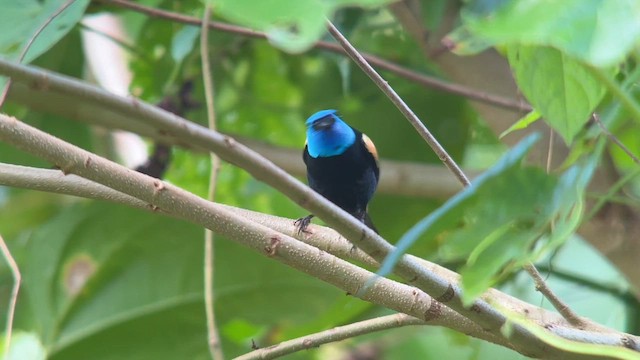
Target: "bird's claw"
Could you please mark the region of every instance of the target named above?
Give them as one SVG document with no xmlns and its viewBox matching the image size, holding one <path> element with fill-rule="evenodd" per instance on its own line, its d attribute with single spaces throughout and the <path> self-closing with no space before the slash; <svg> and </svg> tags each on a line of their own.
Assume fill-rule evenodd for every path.
<svg viewBox="0 0 640 360">
<path fill-rule="evenodd" d="M 311 222 L 312 217 L 313 219 L 313 214 L 305 217 L 297 219 L 294 223 L 294 224 L 297 228 L 297 234 L 300 235 L 303 233 L 308 234 L 312 233 L 311 232 L 307 230 L 307 228 Z"/>
</svg>

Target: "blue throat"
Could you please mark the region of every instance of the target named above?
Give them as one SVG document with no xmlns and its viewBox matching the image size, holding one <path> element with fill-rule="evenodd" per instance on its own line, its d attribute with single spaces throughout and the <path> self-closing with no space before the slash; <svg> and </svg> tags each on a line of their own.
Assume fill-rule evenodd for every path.
<svg viewBox="0 0 640 360">
<path fill-rule="evenodd" d="M 306 122 L 307 130 L 307 148 L 310 156 L 314 158 L 321 157 L 329 157 L 342 154 L 347 149 L 354 144 L 356 137 L 354 130 L 336 115 L 336 110 L 322 110 L 309 117 Z M 317 129 L 313 126 L 323 121 L 326 121 L 327 116 L 333 118 L 333 123 L 328 127 Z"/>
</svg>

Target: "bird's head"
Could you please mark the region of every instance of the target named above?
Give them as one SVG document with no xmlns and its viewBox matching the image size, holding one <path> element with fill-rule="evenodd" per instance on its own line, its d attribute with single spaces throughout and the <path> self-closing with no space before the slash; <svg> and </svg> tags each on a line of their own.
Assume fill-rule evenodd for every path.
<svg viewBox="0 0 640 360">
<path fill-rule="evenodd" d="M 340 155 L 355 142 L 356 136 L 356 132 L 338 116 L 336 110 L 322 110 L 309 117 L 306 122 L 307 132 L 307 148 L 310 155 L 315 158 L 320 157 L 327 157 Z"/>
</svg>

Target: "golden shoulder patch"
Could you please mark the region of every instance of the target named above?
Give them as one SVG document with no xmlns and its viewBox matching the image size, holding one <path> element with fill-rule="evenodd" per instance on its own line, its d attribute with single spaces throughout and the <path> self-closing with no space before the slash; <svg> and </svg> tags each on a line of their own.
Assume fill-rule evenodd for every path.
<svg viewBox="0 0 640 360">
<path fill-rule="evenodd" d="M 378 161 L 379 160 L 377 150 L 374 144 L 370 138 L 366 135 L 362 133 L 362 139 L 366 149 L 371 153 L 376 161 Z"/>
</svg>

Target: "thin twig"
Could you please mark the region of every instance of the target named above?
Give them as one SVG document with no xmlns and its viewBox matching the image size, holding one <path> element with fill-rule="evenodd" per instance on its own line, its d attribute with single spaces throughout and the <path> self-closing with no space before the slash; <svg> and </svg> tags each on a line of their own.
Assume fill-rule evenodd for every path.
<svg viewBox="0 0 640 360">
<path fill-rule="evenodd" d="M 610 199 L 612 197 L 626 185 L 640 175 L 640 166 L 627 173 L 613 184 L 602 197 L 599 198 L 596 203 L 592 206 L 590 211 L 585 217 L 584 222 L 590 221 Z"/>
<path fill-rule="evenodd" d="M 598 125 L 605 135 L 614 143 L 633 160 L 636 164 L 640 165 L 640 159 L 614 135 L 610 132 L 602 122 L 598 114 L 593 112 L 592 118 Z"/>
<path fill-rule="evenodd" d="M 461 96 L 473 100 L 516 112 L 528 112 L 532 110 L 531 106 L 525 103 L 474 89 L 458 84 L 448 82 L 426 75 L 417 72 L 370 54 L 362 53 L 363 57 L 370 63 L 380 68 L 393 73 L 398 76 L 426 87 Z M 120 0 L 95 0 L 95 1 L 120 7 L 143 13 L 149 16 L 186 24 L 201 25 L 201 19 L 169 11 L 142 5 L 132 1 Z M 217 30 L 254 38 L 267 39 L 266 34 L 246 28 L 219 22 L 210 22 L 209 27 Z M 313 47 L 339 54 L 345 54 L 342 47 L 333 43 L 319 41 Z"/>
<path fill-rule="evenodd" d="M 541 292 L 551 303 L 558 312 L 571 324 L 578 328 L 582 328 L 586 326 L 586 322 L 578 315 L 554 293 L 549 287 L 536 268 L 534 264 L 530 263 L 524 265 L 524 269 L 532 278 L 535 284 L 536 290 Z"/>
<path fill-rule="evenodd" d="M 568 322 L 575 326 L 580 327 L 585 326 L 585 322 L 565 303 L 553 292 L 542 277 L 533 263 L 529 262 L 523 266 L 526 272 L 530 275 L 534 282 L 536 290 L 540 292 Z M 553 154 L 554 130 L 550 128 L 548 149 L 545 169 L 548 174 L 551 170 L 551 166 L 553 158 Z M 553 230 L 555 226 L 555 222 L 551 221 L 551 229 Z"/>
<path fill-rule="evenodd" d="M 214 234 L 210 229 L 205 229 L 204 258 L 204 279 L 205 307 L 207 320 L 208 340 L 208 345 L 212 359 L 217 360 L 224 360 L 224 355 L 218 329 L 216 323 L 214 300 Z M 211 16 L 211 6 L 208 2 L 205 7 L 201 28 L 200 48 L 202 72 L 205 94 L 208 124 L 211 131 L 216 131 L 216 122 L 214 104 L 214 99 L 213 78 L 210 66 L 209 57 L 209 47 L 208 38 L 209 30 L 208 26 Z M 214 201 L 219 165 L 219 160 L 215 153 L 210 153 L 210 162 L 211 166 L 209 183 L 208 196 L 208 201 Z"/>
<path fill-rule="evenodd" d="M 591 74 L 596 78 L 608 89 L 612 96 L 618 99 L 623 107 L 628 111 L 632 118 L 638 122 L 640 122 L 640 105 L 629 92 L 625 91 L 615 80 L 615 78 L 611 75 L 609 71 L 589 65 L 585 65 L 585 68 L 589 70 Z"/>
<path fill-rule="evenodd" d="M 546 168 L 545 166 L 546 173 L 550 173 L 552 161 L 553 160 L 554 138 L 554 133 L 555 131 L 551 128 L 549 128 L 550 133 L 549 134 L 549 143 L 546 162 Z"/>
<path fill-rule="evenodd" d="M 18 294 L 21 282 L 21 274 L 18 266 L 10 251 L 1 235 L 0 236 L 0 249 L 11 271 L 13 278 L 13 284 L 7 312 L 7 318 L 5 330 L 4 349 L 4 354 L 3 359 L 8 359 L 8 356 L 10 349 L 14 317 Z"/>
<path fill-rule="evenodd" d="M 559 269 L 553 269 L 549 266 L 545 265 L 538 265 L 539 271 L 552 273 L 555 278 L 561 279 L 576 285 L 587 288 L 593 291 L 598 292 L 612 296 L 625 303 L 626 305 L 635 309 L 640 309 L 640 299 L 637 299 L 632 290 L 623 283 L 602 283 L 599 279 L 586 277 L 582 277 L 583 274 L 577 274 L 569 269 L 565 270 Z"/>
<path fill-rule="evenodd" d="M 372 80 L 400 111 L 407 119 L 420 135 L 428 144 L 438 156 L 444 164 L 466 188 L 471 182 L 453 159 L 440 144 L 427 128 L 387 82 L 381 77 L 358 51 L 351 44 L 330 21 L 327 20 L 328 29 L 331 34 L 345 50 L 352 59 Z"/>
<path fill-rule="evenodd" d="M 362 321 L 343 326 L 337 327 L 324 331 L 283 342 L 276 345 L 265 348 L 258 349 L 244 355 L 235 358 L 235 360 L 263 360 L 272 359 L 294 353 L 303 350 L 320 347 L 320 345 L 343 340 L 370 333 L 411 325 L 425 325 L 424 321 L 404 314 L 395 314 Z"/>
<path fill-rule="evenodd" d="M 35 40 L 50 23 L 59 15 L 72 4 L 76 0 L 69 0 L 61 6 L 49 17 L 45 21 L 36 31 L 31 37 L 25 46 L 17 60 L 18 63 L 22 63 L 23 60 Z M 11 79 L 8 79 L 3 90 L 0 94 L 0 108 L 2 108 L 7 96 L 11 86 Z"/>
</svg>

